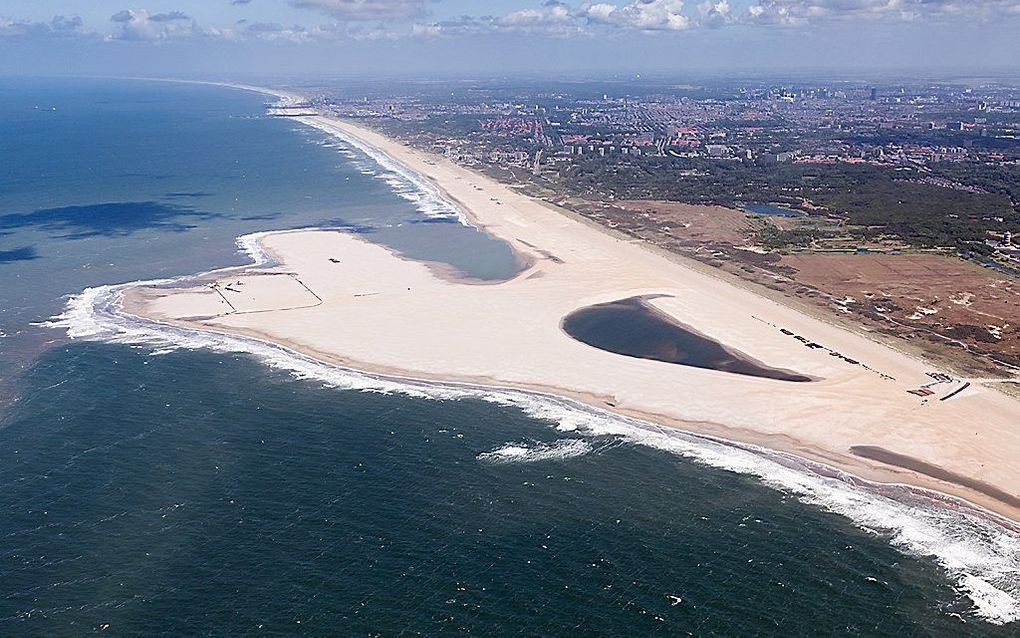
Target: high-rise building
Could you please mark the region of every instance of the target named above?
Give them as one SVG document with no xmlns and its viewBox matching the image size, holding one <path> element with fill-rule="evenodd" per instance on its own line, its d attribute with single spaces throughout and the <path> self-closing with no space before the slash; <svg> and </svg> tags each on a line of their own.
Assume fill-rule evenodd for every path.
<svg viewBox="0 0 1020 638">
<path fill-rule="evenodd" d="M 877 88 L 871 86 L 870 91 L 870 100 L 874 101 L 877 100 Z"/>
</svg>

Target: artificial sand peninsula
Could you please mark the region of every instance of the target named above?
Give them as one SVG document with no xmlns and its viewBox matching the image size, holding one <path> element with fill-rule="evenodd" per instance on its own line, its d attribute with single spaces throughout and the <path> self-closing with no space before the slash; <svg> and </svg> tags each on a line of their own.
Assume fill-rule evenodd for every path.
<svg viewBox="0 0 1020 638">
<path fill-rule="evenodd" d="M 593 406 L 688 430 L 776 449 L 830 465 L 870 480 L 913 485 L 957 496 L 1020 522 L 1020 403 L 975 382 L 958 379 L 936 382 L 933 366 L 737 286 L 632 240 L 621 238 L 440 157 L 417 151 L 353 124 L 319 116 L 303 118 L 319 128 L 356 137 L 431 180 L 464 210 L 473 223 L 511 244 L 527 266 L 510 281 L 485 284 L 460 279 L 439 267 L 405 259 L 385 248 L 342 231 L 299 231 L 268 234 L 260 242 L 280 263 L 275 267 L 238 269 L 214 283 L 187 288 L 137 288 L 126 291 L 123 305 L 129 313 L 199 328 L 259 337 L 350 368 L 429 380 L 459 381 L 543 391 L 577 399 Z M 613 354 L 577 341 L 560 329 L 564 317 L 586 306 L 646 295 L 652 307 L 755 362 L 812 378 L 806 382 L 761 378 Z M 930 396 L 909 393 L 930 385 Z"/>
</svg>

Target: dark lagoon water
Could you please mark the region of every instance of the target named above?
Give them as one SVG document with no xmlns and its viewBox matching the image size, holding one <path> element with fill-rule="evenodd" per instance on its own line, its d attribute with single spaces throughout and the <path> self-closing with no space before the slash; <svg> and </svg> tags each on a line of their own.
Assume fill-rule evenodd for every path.
<svg viewBox="0 0 1020 638">
<path fill-rule="evenodd" d="M 109 283 L 164 277 L 245 262 L 258 253 L 237 254 L 235 236 L 266 229 L 342 223 L 417 258 L 445 261 L 476 277 L 498 278 L 516 268 L 507 246 L 450 220 L 449 212 L 349 146 L 290 121 L 264 118 L 262 98 L 230 89 L 130 82 L 7 80 L 0 82 L 0 241 L 1 378 L 11 400 L 0 410 L 0 635 L 303 633 L 317 634 L 644 635 L 1016 635 L 1018 535 L 901 490 L 867 491 L 783 457 L 697 438 L 591 410 L 556 398 L 482 388 L 414 384 L 331 367 L 264 344 L 163 328 L 118 315 Z M 62 312 L 52 327 L 33 325 Z"/>
<path fill-rule="evenodd" d="M 648 304 L 646 298 L 634 297 L 590 306 L 575 311 L 565 317 L 562 323 L 563 330 L 574 339 L 603 350 L 627 356 L 731 373 L 787 381 L 802 382 L 811 381 L 810 377 L 766 366 L 727 348 L 718 342 L 681 325 Z"/>
</svg>

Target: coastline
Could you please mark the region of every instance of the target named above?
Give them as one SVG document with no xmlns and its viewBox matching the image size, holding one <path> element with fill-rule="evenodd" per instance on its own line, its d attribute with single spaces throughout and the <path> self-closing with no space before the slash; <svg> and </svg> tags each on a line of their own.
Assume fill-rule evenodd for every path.
<svg viewBox="0 0 1020 638">
<path fill-rule="evenodd" d="M 942 502 L 949 507 L 970 508 L 979 515 L 986 509 L 987 518 L 1015 531 L 1020 520 L 1020 506 L 1010 506 L 979 491 L 916 471 L 849 453 L 845 442 L 828 447 L 811 438 L 799 439 L 788 429 L 778 427 L 762 430 L 748 424 L 755 419 L 689 419 L 654 402 L 646 405 L 635 399 L 620 401 L 615 394 L 550 383 L 546 377 L 525 381 L 526 374 L 508 379 L 462 368 L 462 359 L 444 370 L 432 371 L 423 366 L 400 367 L 397 357 L 371 358 L 363 351 L 345 352 L 343 348 L 323 349 L 324 342 L 299 338 L 288 338 L 284 331 L 249 322 L 219 322 L 191 312 L 195 307 L 155 308 L 145 303 L 143 289 L 133 286 L 125 289 L 123 311 L 135 316 L 164 322 L 190 330 L 239 336 L 278 345 L 316 360 L 404 382 L 423 382 L 500 392 L 520 390 L 551 398 L 562 397 L 600 412 L 615 414 L 658 427 L 666 427 L 704 439 L 756 450 L 758 454 L 790 455 L 792 463 L 803 459 L 805 466 L 816 463 L 821 472 L 848 473 L 841 480 L 851 483 L 859 476 L 876 489 L 898 490 L 901 485 L 911 489 L 919 489 L 937 502 L 942 494 L 950 496 Z M 508 201 L 512 198 L 528 199 L 489 179 L 386 139 L 370 130 L 323 116 L 308 116 L 295 119 L 331 134 L 356 138 L 429 181 L 440 194 L 456 204 L 465 214 L 465 221 L 507 241 L 525 262 L 520 273 L 509 281 L 480 287 L 500 291 L 510 284 L 523 282 L 542 272 L 534 281 L 553 279 L 560 258 L 556 244 L 544 245 L 522 229 L 534 226 L 537 220 L 561 223 L 569 217 L 545 202 L 530 200 L 531 206 L 543 208 L 549 215 L 536 209 L 522 214 L 515 205 L 511 214 L 526 226 L 518 226 L 503 219 L 510 207 L 491 205 L 487 209 L 464 195 L 450 176 L 458 173 L 460 180 L 471 179 L 485 195 Z M 263 262 L 215 273 L 235 275 L 262 271 L 294 270 L 300 274 L 311 261 L 324 262 L 324 255 L 341 250 L 346 254 L 357 252 L 357 256 L 350 258 L 366 269 L 380 264 L 385 272 L 371 284 L 383 282 L 388 274 L 400 278 L 413 277 L 416 290 L 419 283 L 431 293 L 441 290 L 431 286 L 429 279 L 442 281 L 444 287 L 458 287 L 465 283 L 447 275 L 440 280 L 434 268 L 404 259 L 385 249 L 374 247 L 364 255 L 353 248 L 359 240 L 347 238 L 338 243 L 332 241 L 344 235 L 328 230 L 312 231 L 285 231 L 262 234 L 253 240 L 267 255 Z M 776 330 L 755 331 L 753 338 L 709 329 L 723 343 L 737 342 L 737 349 L 763 358 L 773 365 L 798 365 L 804 362 L 803 353 L 784 336 L 777 339 Z M 624 241 L 588 224 L 587 232 L 602 235 L 594 244 L 622 244 L 627 255 L 645 255 L 639 259 L 653 263 L 652 268 L 668 268 L 673 276 L 710 277 L 683 264 L 655 265 L 662 257 L 637 242 Z M 807 363 L 830 386 L 861 386 L 863 392 L 876 387 L 872 378 L 863 383 L 855 369 L 849 374 L 833 365 L 833 361 Z M 774 402 L 778 386 L 750 381 L 744 388 L 759 397 L 748 405 L 758 418 L 761 409 Z M 728 380 L 711 373 L 693 374 L 674 374 L 673 382 L 696 385 L 698 389 L 728 384 Z M 888 399 L 884 388 L 881 394 L 884 407 L 875 414 L 906 416 L 921 404 Z M 699 309 L 688 307 L 675 297 L 656 308 L 673 316 L 682 315 L 686 321 L 698 314 Z M 896 383 L 904 376 L 923 376 L 926 366 L 916 360 L 897 362 Z M 651 293 L 663 290 L 667 284 L 649 284 L 637 276 L 626 291 Z M 795 320 L 809 329 L 797 328 L 800 334 L 816 329 L 828 336 L 840 328 L 814 326 L 817 319 L 804 316 Z M 772 314 L 781 306 L 783 318 L 798 311 L 769 300 L 761 299 L 762 314 Z M 240 85 L 229 85 L 299 102 L 302 98 L 296 94 Z M 946 406 L 974 403 L 975 397 L 987 397 L 988 390 L 974 388 Z M 792 412 L 811 412 L 799 416 L 806 422 L 826 417 L 827 410 L 812 410 L 804 404 Z M 857 342 L 847 346 L 838 344 L 839 351 L 859 350 L 871 354 L 878 344 L 865 345 Z M 369 311 L 375 320 L 392 312 L 397 305 L 385 305 Z M 661 371 L 650 363 L 638 363 L 628 367 L 628 372 Z M 1018 493 L 1015 474 L 1002 489 L 1007 494 Z M 730 285 L 718 279 L 711 288 L 725 296 Z M 264 312 L 267 319 L 296 309 L 270 308 Z M 604 292 L 589 295 L 588 302 L 612 301 Z M 267 290 L 259 294 L 270 300 L 279 298 L 281 291 Z M 1015 441 L 1007 441 L 1008 446 L 999 452 L 1007 458 L 1013 453 Z M 312 256 L 304 262 L 293 258 L 311 247 Z M 875 440 L 865 437 L 855 443 L 862 446 L 872 445 Z M 787 359 L 779 352 L 787 347 L 797 352 Z M 573 220 L 565 233 L 578 233 L 577 222 Z M 770 328 L 778 325 L 772 317 L 764 317 Z M 972 414 L 976 411 L 953 409 L 950 413 Z M 477 333 L 469 341 L 476 346 L 481 337 Z M 847 339 L 867 341 L 858 335 L 848 335 Z M 314 270 L 320 267 L 312 264 L 309 277 L 316 278 Z M 715 392 L 713 400 L 732 392 Z M 715 317 L 726 317 L 727 311 L 716 311 Z M 705 321 L 698 320 L 691 323 L 704 328 Z M 758 338 L 768 342 L 759 350 Z M 606 361 L 601 358 L 589 358 L 587 362 Z M 911 378 L 909 385 L 924 380 Z M 903 353 L 895 353 L 895 357 L 908 358 Z M 890 408 L 902 404 L 910 409 Z M 166 288 L 160 287 L 158 295 L 163 295 Z M 897 384 L 897 394 L 905 391 Z M 777 419 L 773 413 L 765 418 Z M 417 362 L 428 360 L 422 355 Z M 561 308 L 555 304 L 546 309 Z"/>
<path fill-rule="evenodd" d="M 173 298 L 164 296 L 164 286 L 175 286 L 175 281 L 160 281 L 154 287 L 127 285 L 122 292 L 121 311 L 141 321 L 154 321 L 184 329 L 228 336 L 239 336 L 266 344 L 272 344 L 343 369 L 362 372 L 400 383 L 419 383 L 479 389 L 487 391 L 516 390 L 551 397 L 558 397 L 611 414 L 736 446 L 749 446 L 767 452 L 788 455 L 805 463 L 827 468 L 834 473 L 846 473 L 851 484 L 859 479 L 875 487 L 906 488 L 964 509 L 968 509 L 1008 529 L 1020 532 L 1020 504 L 1007 502 L 967 485 L 930 475 L 903 465 L 880 462 L 864 454 L 849 454 L 793 436 L 786 432 L 768 432 L 752 427 L 731 425 L 711 420 L 687 420 L 664 412 L 617 404 L 612 394 L 579 391 L 551 383 L 519 382 L 510 384 L 493 376 L 467 374 L 435 373 L 426 369 L 409 369 L 400 365 L 389 365 L 313 347 L 306 343 L 251 325 L 217 325 L 215 319 L 208 316 L 181 318 L 154 310 L 153 301 Z M 287 260 L 264 243 L 276 237 L 311 233 L 344 234 L 330 229 L 296 229 L 255 234 L 249 243 L 265 256 L 252 265 L 230 268 L 198 276 L 203 280 L 228 274 L 230 279 L 259 272 L 273 272 L 277 268 L 287 269 Z M 428 276 L 455 284 L 475 286 L 474 281 L 452 277 L 450 271 L 437 270 L 433 264 L 407 259 L 385 248 L 377 248 L 400 262 L 421 266 Z M 528 278 L 526 269 L 508 281 Z M 875 456 L 883 457 L 895 453 L 885 450 Z M 501 284 L 489 282 L 483 286 L 497 286 Z M 170 288 L 175 291 L 192 289 Z"/>
<path fill-rule="evenodd" d="M 441 164 L 453 169 L 453 180 L 474 179 L 472 187 L 488 193 L 495 190 L 494 198 L 507 197 L 528 199 L 485 177 L 457 167 L 438 157 L 432 157 L 356 125 L 320 115 L 295 117 L 301 122 L 332 134 L 355 140 L 384 154 L 397 164 L 405 166 L 431 182 L 439 192 L 459 206 L 468 222 L 510 243 L 515 253 L 523 256 L 524 268 L 512 281 L 531 275 L 535 264 L 547 260 L 550 253 L 525 240 L 498 219 L 499 210 L 491 210 L 486 214 L 479 214 L 481 207 L 465 201 L 449 188 L 451 179 L 435 179 Z M 781 433 L 763 433 L 752 427 L 733 427 L 707 420 L 680 420 L 682 424 L 701 423 L 694 431 L 713 429 L 724 438 L 761 445 L 834 466 L 876 482 L 897 482 L 946 493 L 975 503 L 1013 521 L 1020 521 L 1020 504 L 1009 504 L 958 484 L 954 484 L 907 468 L 809 444 Z M 289 345 L 300 351 L 316 351 L 318 356 L 379 373 L 437 381 L 451 379 L 451 375 L 418 368 L 409 369 L 351 356 L 337 358 L 333 353 L 291 341 Z M 676 425 L 676 415 L 615 405 L 615 411 L 667 425 Z M 514 386 L 588 398 L 588 403 L 605 402 L 603 395 L 581 393 L 553 384 L 522 384 L 518 382 Z M 303 97 L 291 92 L 232 84 L 236 88 L 261 92 L 291 103 L 302 101 Z M 455 375 L 452 380 L 490 384 L 499 380 L 484 376 Z M 258 334 L 270 341 L 278 340 L 281 336 L 261 332 L 253 326 L 234 326 L 250 335 Z M 586 223 L 584 230 L 602 235 L 613 242 L 622 243 L 620 239 Z M 561 217 L 567 217 L 545 202 L 529 200 L 532 204 Z M 1020 494 L 1020 480 L 1016 480 L 1000 490 L 1007 494 Z M 1020 405 L 1008 399 L 1006 404 L 1000 403 L 1016 409 L 1015 413 L 1020 419 Z M 861 339 L 860 335 L 851 335 L 839 327 L 829 326 L 851 338 Z M 731 285 L 719 279 L 717 286 L 725 291 Z M 685 264 L 672 261 L 670 265 L 689 270 Z M 626 242 L 641 250 L 646 248 L 638 242 Z M 896 351 L 894 356 L 908 359 L 908 355 Z M 644 250 L 647 254 L 659 257 L 655 251 Z M 911 364 L 924 363 L 909 357 Z M 869 445 L 862 440 L 855 445 Z M 691 272 L 701 278 L 707 275 Z M 980 395 L 990 392 L 982 388 Z M 770 300 L 771 305 L 782 305 Z"/>
</svg>

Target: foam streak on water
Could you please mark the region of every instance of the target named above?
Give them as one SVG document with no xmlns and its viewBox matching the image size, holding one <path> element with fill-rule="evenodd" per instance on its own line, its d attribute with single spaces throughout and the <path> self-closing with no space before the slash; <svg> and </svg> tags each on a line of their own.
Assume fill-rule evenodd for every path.
<svg viewBox="0 0 1020 638">
<path fill-rule="evenodd" d="M 527 463 L 551 460 L 560 460 L 584 455 L 594 450 L 592 445 L 583 439 L 561 439 L 551 443 L 509 443 L 489 452 L 484 452 L 477 455 L 478 460 L 494 463 Z"/>
<path fill-rule="evenodd" d="M 1020 534 L 992 522 L 989 517 L 960 502 L 958 507 L 946 506 L 947 498 L 932 499 L 919 490 L 873 485 L 831 468 L 752 446 L 715 439 L 622 416 L 552 395 L 467 384 L 435 383 L 370 374 L 322 362 L 275 344 L 244 337 L 183 328 L 134 317 L 121 311 L 121 292 L 131 286 L 169 283 L 163 280 L 90 288 L 69 300 L 65 311 L 47 325 L 64 329 L 71 338 L 105 341 L 147 348 L 157 355 L 176 348 L 204 348 L 222 352 L 249 353 L 273 368 L 284 370 L 298 378 L 316 380 L 326 387 L 378 393 L 398 393 L 423 399 L 454 400 L 473 398 L 522 410 L 534 418 L 548 421 L 561 431 L 612 442 L 648 446 L 721 469 L 755 477 L 770 487 L 795 495 L 803 501 L 845 516 L 863 529 L 879 533 L 904 552 L 933 558 L 943 567 L 960 591 L 972 600 L 975 614 L 997 624 L 1020 621 Z M 548 446 L 514 444 L 480 455 L 480 460 L 504 462 L 565 458 L 591 452 L 591 445 L 581 439 L 565 439 Z M 260 233 L 239 238 L 238 245 L 259 265 L 269 264 L 269 257 L 259 246 Z"/>
<path fill-rule="evenodd" d="M 374 164 L 372 169 L 362 168 L 363 173 L 383 180 L 401 197 L 413 203 L 418 211 L 428 218 L 455 220 L 465 225 L 470 225 L 465 214 L 457 205 L 450 201 L 428 180 L 408 167 L 396 161 L 375 147 L 340 129 L 326 124 L 322 120 L 311 117 L 296 117 L 297 121 L 328 134 L 355 148 L 369 158 Z"/>
</svg>

